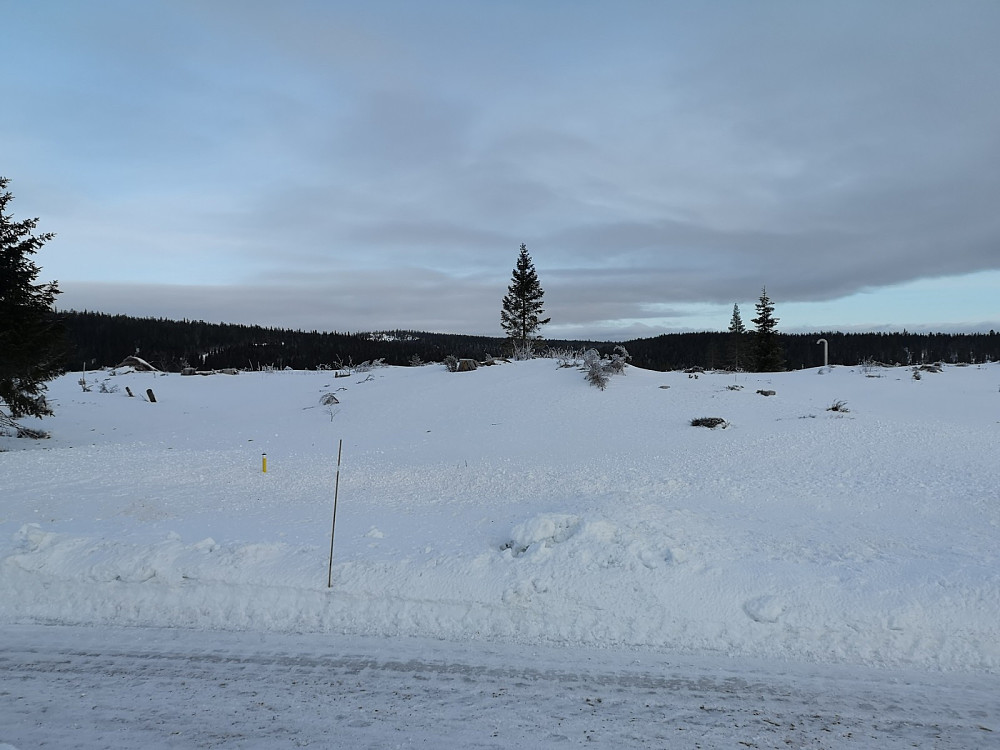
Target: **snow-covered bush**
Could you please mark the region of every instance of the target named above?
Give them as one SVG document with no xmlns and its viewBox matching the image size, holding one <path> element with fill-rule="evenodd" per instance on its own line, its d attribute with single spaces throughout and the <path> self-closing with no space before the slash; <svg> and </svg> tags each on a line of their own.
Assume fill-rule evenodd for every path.
<svg viewBox="0 0 1000 750">
<path fill-rule="evenodd" d="M 624 373 L 627 362 L 630 357 L 624 346 L 617 345 L 611 357 L 607 358 L 602 357 L 596 349 L 590 349 L 583 353 L 583 367 L 587 381 L 602 391 L 606 388 L 611 375 Z"/>
<path fill-rule="evenodd" d="M 511 346 L 512 354 L 512 359 L 516 361 L 521 361 L 533 359 L 535 355 L 534 343 L 531 339 L 519 342 L 512 342 Z"/>
<path fill-rule="evenodd" d="M 362 362 L 362 363 L 352 368 L 355 373 L 366 373 L 378 368 L 385 367 L 384 357 L 374 360 Z"/>
<path fill-rule="evenodd" d="M 568 348 L 557 348 L 549 347 L 542 356 L 551 359 L 555 359 L 559 368 L 565 368 L 578 367 L 585 353 L 581 350 L 576 350 Z"/>
<path fill-rule="evenodd" d="M 584 354 L 584 365 L 585 375 L 587 382 L 603 391 L 607 386 L 609 375 L 604 366 L 604 362 L 596 349 L 589 349 Z"/>
<path fill-rule="evenodd" d="M 23 426 L 18 426 L 17 431 L 17 438 L 27 438 L 35 440 L 42 439 L 47 439 L 51 436 L 48 431 L 25 427 Z"/>
<path fill-rule="evenodd" d="M 606 362 L 605 366 L 608 371 L 614 374 L 623 374 L 625 370 L 627 363 L 631 358 L 626 348 L 622 345 L 616 345 L 610 359 Z"/>
</svg>

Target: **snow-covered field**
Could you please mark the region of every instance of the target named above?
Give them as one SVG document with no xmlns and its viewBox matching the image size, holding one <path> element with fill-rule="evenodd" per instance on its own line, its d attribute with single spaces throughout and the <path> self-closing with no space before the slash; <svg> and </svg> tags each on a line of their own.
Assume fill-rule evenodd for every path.
<svg viewBox="0 0 1000 750">
<path fill-rule="evenodd" d="M 0 440 L 0 740 L 16 747 L 287 747 L 310 743 L 333 747 L 565 745 L 724 747 L 1000 747 L 1000 475 L 1000 365 L 949 366 L 915 380 L 909 368 L 812 370 L 766 375 L 657 373 L 630 368 L 601 392 L 553 360 L 533 360 L 450 374 L 441 365 L 381 369 L 337 379 L 332 372 L 281 372 L 187 377 L 146 373 L 88 373 L 92 392 L 82 392 L 76 372 L 50 383 L 49 441 Z M 262 692 L 281 691 L 269 675 L 298 697 L 265 726 L 227 716 L 228 734 L 170 700 L 231 707 L 236 700 L 217 685 L 243 679 Z M 137 736 L 146 695 L 173 707 Z M 339 441 L 343 440 L 331 588 L 327 584 Z M 305 697 L 289 686 L 310 684 L 318 671 L 341 676 Z M 727 419 L 726 429 L 691 427 L 692 417 Z M 809 727 L 847 713 L 854 728 Z M 351 724 L 359 707 L 382 714 L 379 721 Z M 77 695 L 88 692 L 106 702 L 82 712 Z M 435 700 L 454 678 L 462 700 Z M 529 718 L 510 723 L 523 699 L 533 707 Z M 793 720 L 769 719 L 791 700 Z M 61 689 L 70 699 L 39 710 Z M 332 708 L 337 696 L 353 705 L 350 712 Z M 422 710 L 400 710 L 403 693 Z M 706 694 L 723 713 L 707 715 Z"/>
</svg>

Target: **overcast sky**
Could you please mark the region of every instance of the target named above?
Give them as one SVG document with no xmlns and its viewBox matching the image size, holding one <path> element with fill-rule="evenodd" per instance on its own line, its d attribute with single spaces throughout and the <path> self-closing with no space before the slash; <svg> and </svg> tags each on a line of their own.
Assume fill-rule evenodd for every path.
<svg viewBox="0 0 1000 750">
<path fill-rule="evenodd" d="M 522 242 L 527 245 L 545 291 L 548 338 L 624 339 L 683 330 L 725 330 L 736 302 L 747 324 L 765 284 L 783 330 L 1000 330 L 1000 1 L 886 1 L 449 1 L 0 0 L 0 175 L 10 178 L 15 218 L 40 217 L 39 230 L 58 233 L 36 257 L 44 279 L 60 281 L 60 308 L 340 331 L 394 329 L 499 335 L 500 305 Z"/>
</svg>

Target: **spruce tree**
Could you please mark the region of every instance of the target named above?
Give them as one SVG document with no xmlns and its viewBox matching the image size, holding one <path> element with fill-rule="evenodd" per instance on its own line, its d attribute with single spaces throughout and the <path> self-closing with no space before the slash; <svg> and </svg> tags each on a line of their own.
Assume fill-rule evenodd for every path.
<svg viewBox="0 0 1000 750">
<path fill-rule="evenodd" d="M 6 190 L 9 179 L 0 177 L 0 408 L 0 423 L 15 427 L 20 435 L 39 436 L 45 434 L 19 427 L 15 421 L 26 416 L 42 417 L 53 413 L 44 396 L 45 383 L 62 372 L 62 360 L 65 350 L 62 326 L 57 322 L 53 305 L 59 291 L 56 282 L 38 284 L 34 283 L 41 269 L 29 258 L 55 235 L 50 233 L 32 234 L 39 219 L 15 221 L 7 206 L 14 196 Z"/>
<path fill-rule="evenodd" d="M 539 339 L 539 328 L 550 321 L 550 318 L 540 319 L 543 312 L 543 292 L 526 246 L 522 243 L 517 261 L 508 290 L 502 301 L 501 324 L 513 347 L 515 358 L 530 358 L 533 342 Z"/>
<path fill-rule="evenodd" d="M 744 363 L 743 349 L 746 336 L 746 329 L 742 320 L 738 304 L 734 304 L 731 320 L 729 327 L 728 346 L 728 358 L 730 368 L 737 371 L 741 369 Z"/>
<path fill-rule="evenodd" d="M 756 327 L 754 338 L 753 363 L 755 372 L 769 372 L 780 371 L 784 369 L 784 364 L 782 348 L 778 340 L 776 327 L 779 319 L 773 316 L 774 306 L 763 287 L 761 296 L 756 304 L 757 317 L 751 320 Z"/>
</svg>

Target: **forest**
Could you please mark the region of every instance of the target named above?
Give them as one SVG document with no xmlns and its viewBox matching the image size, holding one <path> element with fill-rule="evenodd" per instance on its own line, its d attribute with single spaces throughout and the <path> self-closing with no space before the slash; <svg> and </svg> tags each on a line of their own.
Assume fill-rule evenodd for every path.
<svg viewBox="0 0 1000 750">
<path fill-rule="evenodd" d="M 186 367 L 207 370 L 227 368 L 252 369 L 278 368 L 309 369 L 355 365 L 379 359 L 392 366 L 441 361 L 449 355 L 480 360 L 509 355 L 509 342 L 504 338 L 400 330 L 362 333 L 348 333 L 292 330 L 247 325 L 135 317 L 84 311 L 63 311 L 58 314 L 65 328 L 68 345 L 65 367 L 70 370 L 113 367 L 132 354 L 165 371 L 179 371 Z M 887 364 L 974 363 L 1000 360 L 1000 336 L 994 331 L 976 334 L 920 334 L 903 331 L 894 333 L 858 333 L 820 332 L 808 334 L 777 334 L 787 370 L 823 366 L 823 347 L 816 342 L 821 338 L 827 342 L 830 365 L 855 365 L 867 361 Z M 706 369 L 738 369 L 753 345 L 753 333 L 700 332 L 667 334 L 621 342 L 543 340 L 537 350 L 581 350 L 592 348 L 609 355 L 617 344 L 625 345 L 634 366 L 661 371 L 699 367 Z"/>
</svg>

